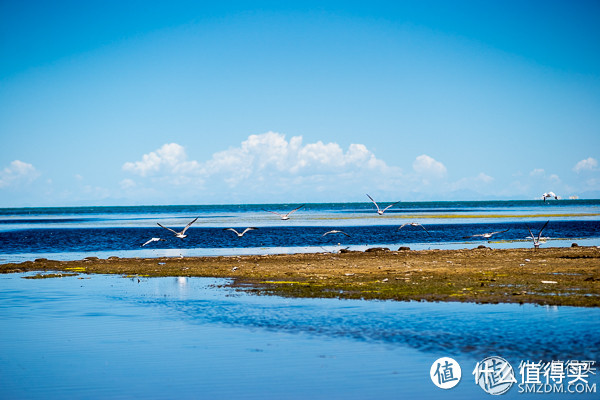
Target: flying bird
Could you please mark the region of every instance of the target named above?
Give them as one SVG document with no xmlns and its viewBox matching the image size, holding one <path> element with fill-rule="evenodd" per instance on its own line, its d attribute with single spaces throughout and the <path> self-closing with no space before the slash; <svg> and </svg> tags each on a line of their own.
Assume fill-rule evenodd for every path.
<svg viewBox="0 0 600 400">
<path fill-rule="evenodd" d="M 304 206 L 304 204 L 290 211 L 286 214 L 282 214 L 277 212 L 266 210 L 263 209 L 264 211 L 272 213 L 280 216 L 281 220 L 287 220 L 291 217 L 289 216 L 296 211 Z"/>
<path fill-rule="evenodd" d="M 245 229 L 240 233 L 236 229 L 232 228 L 226 228 L 223 230 L 227 231 L 231 231 L 235 233 L 238 237 L 240 237 L 244 236 L 245 233 L 251 230 L 255 230 L 259 228 L 251 227 L 249 227 Z"/>
<path fill-rule="evenodd" d="M 321 236 L 323 237 L 329 234 L 334 234 L 339 233 L 344 235 L 348 237 L 350 237 L 350 235 L 340 230 L 333 230 L 326 232 Z"/>
<path fill-rule="evenodd" d="M 160 238 L 154 237 L 150 239 L 140 246 L 142 247 L 148 245 L 150 243 L 160 241 L 165 241 L 167 240 Z"/>
<path fill-rule="evenodd" d="M 511 229 L 505 229 L 507 230 L 491 232 L 487 233 L 471 235 L 472 236 L 466 236 L 462 238 L 465 239 L 475 237 L 482 237 L 486 239 L 488 239 L 492 237 L 494 235 L 500 233 L 506 232 Z"/>
<path fill-rule="evenodd" d="M 558 200 L 558 196 L 553 192 L 547 192 L 542 195 L 542 197 L 544 202 L 545 202 L 547 198 L 551 198 L 553 197 L 557 200 Z"/>
<path fill-rule="evenodd" d="M 380 215 L 383 215 L 385 211 L 396 204 L 400 202 L 400 201 L 394 203 L 386 207 L 382 210 L 380 209 L 378 205 L 372 197 L 368 194 L 366 194 L 370 200 L 374 203 L 377 209 L 377 213 Z"/>
<path fill-rule="evenodd" d="M 531 238 L 535 249 L 538 249 L 540 245 L 540 240 L 542 232 L 545 228 L 549 222 L 549 219 L 542 227 L 539 232 L 537 236 L 537 238 L 534 236 L 529 227 L 527 227 L 530 234 L 531 235 L 527 238 Z"/>
<path fill-rule="evenodd" d="M 165 227 L 159 223 L 157 223 L 159 226 L 170 231 L 174 234 L 175 237 L 182 239 L 183 239 L 188 236 L 186 235 L 185 234 L 186 230 L 198 219 L 198 217 L 196 218 L 185 226 L 185 227 L 181 232 L 177 232 L 171 228 Z"/>
<path fill-rule="evenodd" d="M 419 226 L 430 236 L 431 236 L 427 229 L 421 224 L 415 222 L 411 222 L 409 223 L 405 223 L 398 228 L 398 230 L 399 230 L 408 225 L 413 226 Z"/>
</svg>

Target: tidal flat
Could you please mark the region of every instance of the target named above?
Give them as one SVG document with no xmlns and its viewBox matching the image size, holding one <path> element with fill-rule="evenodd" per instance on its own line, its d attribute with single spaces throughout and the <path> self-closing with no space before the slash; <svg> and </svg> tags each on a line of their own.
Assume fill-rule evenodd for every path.
<svg viewBox="0 0 600 400">
<path fill-rule="evenodd" d="M 400 301 L 419 301 L 491 303 L 508 303 L 592 307 L 600 307 L 600 249 L 596 247 L 578 247 L 567 248 L 509 249 L 419 250 L 392 251 L 375 247 L 363 252 L 325 253 L 177 258 L 126 258 L 111 257 L 104 259 L 91 256 L 78 261 L 57 261 L 45 259 L 0 265 L 0 273 L 38 272 L 37 278 L 51 277 L 58 278 L 57 272 L 72 274 L 117 274 L 129 277 L 201 277 L 230 278 L 230 285 L 252 293 L 290 297 L 393 300 Z"/>
</svg>

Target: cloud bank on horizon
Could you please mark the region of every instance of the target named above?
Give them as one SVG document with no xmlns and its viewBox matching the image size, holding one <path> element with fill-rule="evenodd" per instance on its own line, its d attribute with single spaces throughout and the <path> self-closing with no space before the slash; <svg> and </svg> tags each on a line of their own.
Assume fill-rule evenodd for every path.
<svg viewBox="0 0 600 400">
<path fill-rule="evenodd" d="M 149 190 L 153 187 L 168 187 L 171 192 L 186 191 L 190 197 L 199 191 L 211 202 L 255 202 L 284 201 L 293 198 L 309 201 L 312 193 L 316 193 L 315 198 L 335 197 L 356 187 L 372 188 L 378 185 L 399 183 L 403 176 L 400 168 L 388 165 L 376 157 L 364 144 L 350 144 L 346 150 L 336 143 L 313 142 L 304 144 L 302 136 L 295 136 L 287 140 L 284 134 L 273 132 L 251 135 L 238 146 L 214 153 L 209 160 L 190 160 L 184 147 L 176 143 L 165 144 L 155 151 L 142 155 L 141 160 L 125 163 L 121 168 L 133 177 L 122 180 L 121 187 L 135 190 Z"/>
<path fill-rule="evenodd" d="M 405 170 L 399 164 L 408 164 L 397 160 L 390 162 L 380 159 L 363 144 L 350 144 L 345 150 L 338 143 L 321 141 L 305 143 L 302 136 L 293 136 L 288 140 L 284 134 L 270 131 L 262 134 L 252 134 L 238 146 L 216 152 L 207 160 L 197 160 L 190 156 L 183 145 L 176 143 L 166 143 L 159 148 L 141 155 L 137 161 L 127 161 L 120 166 L 124 177 L 111 188 L 86 185 L 82 186 L 80 195 L 88 196 L 93 204 L 115 203 L 111 199 L 118 199 L 116 204 L 190 204 L 341 201 L 363 201 L 364 193 L 368 192 L 380 198 L 399 199 L 406 201 L 433 200 L 506 199 L 533 199 L 542 193 L 532 192 L 538 186 L 560 193 L 563 198 L 599 187 L 597 160 L 591 156 L 574 164 L 572 171 L 583 178 L 583 186 L 577 189 L 565 184 L 556 173 L 549 173 L 543 168 L 536 168 L 528 172 L 515 174 L 512 181 L 505 188 L 495 185 L 497 180 L 486 172 L 474 170 L 472 176 L 450 179 L 450 173 L 444 163 L 426 154 L 416 155 L 410 168 Z M 39 186 L 41 180 L 45 193 L 51 193 L 64 202 L 65 193 L 54 187 L 52 177 L 46 177 L 30 163 L 14 160 L 11 164 L 0 171 L 0 191 L 15 193 Z M 41 202 L 37 205 L 58 205 Z M 106 168 L 118 168 L 114 164 Z M 75 179 L 83 180 L 78 174 Z"/>
<path fill-rule="evenodd" d="M 417 155 L 412 163 L 412 169 L 404 171 L 398 164 L 380 159 L 363 144 L 350 144 L 346 150 L 335 142 L 325 143 L 321 141 L 304 144 L 302 136 L 295 136 L 287 140 L 284 134 L 273 132 L 251 135 L 237 147 L 217 152 L 210 159 L 203 161 L 189 160 L 184 147 L 176 143 L 165 144 L 160 148 L 142 156 L 141 160 L 125 163 L 122 168 L 136 178 L 126 178 L 121 183 L 121 187 L 148 190 L 153 185 L 180 190 L 187 186 L 208 192 L 207 197 L 211 203 L 235 198 L 234 202 L 303 201 L 342 201 L 355 198 L 366 191 L 392 199 L 425 200 L 513 198 L 536 198 L 538 194 L 511 193 L 511 187 L 503 188 L 493 187 L 495 178 L 482 171 L 475 170 L 473 176 L 464 177 L 454 180 L 448 178 L 448 171 L 444 163 L 426 154 Z M 527 188 L 531 191 L 536 184 L 558 187 L 560 191 L 574 190 L 568 185 L 564 185 L 556 173 L 549 174 L 542 168 L 536 168 L 510 184 L 514 188 Z M 588 190 L 598 187 L 593 173 L 597 171 L 597 162 L 592 156 L 578 162 L 572 169 L 578 173 L 590 173 L 584 188 Z M 563 193 L 564 198 L 575 194 Z"/>
</svg>

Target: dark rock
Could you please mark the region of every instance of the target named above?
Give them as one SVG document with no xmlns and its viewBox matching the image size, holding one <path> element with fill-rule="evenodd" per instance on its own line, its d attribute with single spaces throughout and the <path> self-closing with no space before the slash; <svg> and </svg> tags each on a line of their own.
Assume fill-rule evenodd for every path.
<svg viewBox="0 0 600 400">
<path fill-rule="evenodd" d="M 572 243 L 571 247 L 578 247 L 580 246 L 576 243 Z"/>
<path fill-rule="evenodd" d="M 406 251 L 410 250 L 410 247 L 406 246 L 402 246 L 398 248 L 398 251 Z"/>
<path fill-rule="evenodd" d="M 367 252 L 387 252 L 391 250 L 388 248 L 380 247 L 376 247 L 374 248 L 370 248 L 364 251 Z"/>
</svg>

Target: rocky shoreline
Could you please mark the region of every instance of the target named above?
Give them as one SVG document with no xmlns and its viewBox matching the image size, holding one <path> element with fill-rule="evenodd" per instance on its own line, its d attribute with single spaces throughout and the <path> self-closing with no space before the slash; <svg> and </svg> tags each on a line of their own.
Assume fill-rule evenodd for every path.
<svg viewBox="0 0 600 400">
<path fill-rule="evenodd" d="M 231 278 L 230 285 L 260 294 L 300 297 L 395 300 L 400 301 L 454 301 L 484 303 L 529 303 L 548 305 L 600 307 L 600 249 L 596 247 L 574 247 L 567 248 L 517 249 L 427 250 L 414 251 L 408 250 L 390 251 L 386 249 L 373 249 L 363 252 L 295 254 L 248 256 L 173 258 L 135 258 L 127 259 L 112 257 L 101 259 L 92 256 L 78 261 L 56 261 L 44 259 L 0 265 L 0 273 L 39 272 L 26 277 L 35 278 L 59 277 L 68 274 L 118 274 L 129 277 L 155 277 L 174 276 Z"/>
</svg>

